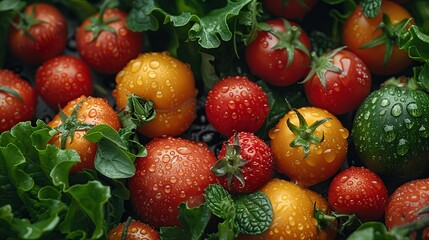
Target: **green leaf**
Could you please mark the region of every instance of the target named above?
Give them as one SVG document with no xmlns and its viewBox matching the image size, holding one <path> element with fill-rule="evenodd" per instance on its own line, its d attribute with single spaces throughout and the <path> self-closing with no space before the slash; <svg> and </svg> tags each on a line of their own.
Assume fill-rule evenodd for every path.
<svg viewBox="0 0 429 240">
<path fill-rule="evenodd" d="M 220 79 L 216 72 L 215 68 L 212 62 L 214 62 L 215 58 L 214 56 L 206 53 L 201 52 L 201 69 L 202 79 L 204 83 L 205 91 L 208 92 Z"/>
<path fill-rule="evenodd" d="M 18 11 L 25 6 L 25 2 L 17 0 L 3 0 L 1 1 L 0 2 L 0 12 L 8 11 L 13 10 Z M 3 14 L 2 12 L 1 14 Z"/>
<path fill-rule="evenodd" d="M 101 238 L 106 230 L 106 227 L 104 221 L 104 207 L 111 195 L 109 187 L 103 185 L 98 181 L 90 181 L 85 184 L 77 184 L 72 186 L 66 191 L 72 200 L 71 206 L 61 227 L 63 231 L 71 232 L 83 223 L 88 224 L 82 221 L 82 217 L 87 217 L 90 221 L 92 228 L 88 226 L 91 231 L 86 233 L 93 234 L 89 236 L 93 239 Z"/>
<path fill-rule="evenodd" d="M 160 232 L 161 238 L 167 240 L 175 240 L 173 239 L 182 240 L 199 240 L 202 236 L 209 221 L 211 216 L 209 208 L 205 204 L 201 204 L 199 207 L 189 208 L 186 203 L 183 202 L 179 204 L 179 218 L 182 224 L 182 228 L 176 227 L 161 227 Z"/>
<path fill-rule="evenodd" d="M 425 62 L 429 62 L 429 35 L 425 34 L 426 33 L 421 32 L 419 27 L 413 24 L 407 31 L 403 32 L 400 36 L 398 45 L 402 49 L 408 51 L 409 57 L 415 60 Z"/>
<path fill-rule="evenodd" d="M 361 4 L 364 15 L 368 18 L 373 18 L 377 16 L 380 10 L 382 2 L 382 0 L 362 0 Z"/>
<path fill-rule="evenodd" d="M 366 222 L 357 228 L 347 239 L 348 240 L 395 240 L 396 238 L 389 234 L 384 224 L 380 222 Z"/>
<path fill-rule="evenodd" d="M 241 196 L 235 199 L 236 211 L 236 222 L 238 226 L 239 231 L 243 233 L 249 234 L 256 235 L 260 234 L 264 232 L 268 229 L 272 222 L 273 216 L 273 212 L 271 204 L 269 200 L 265 194 L 261 192 L 255 192 L 250 194 Z"/>
<path fill-rule="evenodd" d="M 156 5 L 154 0 L 140 0 L 133 2 L 133 7 L 127 20 L 127 26 L 134 31 L 139 31 L 158 30 L 159 26 L 158 20 L 154 17 L 154 13 L 157 12 L 164 16 L 163 24 L 171 23 L 176 27 L 182 27 L 189 24 L 188 39 L 191 41 L 197 41 L 202 48 L 211 49 L 219 47 L 222 41 L 228 41 L 232 39 L 233 34 L 229 27 L 229 23 L 228 20 L 239 15 L 241 10 L 253 0 L 228 0 L 225 7 L 214 9 L 204 16 L 200 16 L 189 12 L 182 12 L 178 15 L 172 15 L 157 6 Z"/>
<path fill-rule="evenodd" d="M 221 218 L 226 219 L 235 219 L 235 207 L 234 202 L 230 194 L 221 186 L 217 184 L 210 184 L 205 190 L 204 197 L 207 205 L 211 210 L 213 214 Z"/>
</svg>

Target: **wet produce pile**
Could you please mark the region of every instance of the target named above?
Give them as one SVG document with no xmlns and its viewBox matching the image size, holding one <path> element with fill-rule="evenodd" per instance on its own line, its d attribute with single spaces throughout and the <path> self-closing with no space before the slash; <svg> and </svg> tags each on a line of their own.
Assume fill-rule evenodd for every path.
<svg viewBox="0 0 429 240">
<path fill-rule="evenodd" d="M 426 0 L 146 0 L 56 0 L 34 1 L 0 0 L 0 239 L 221 239 L 225 240 L 240 239 L 429 239 L 429 5 Z"/>
</svg>

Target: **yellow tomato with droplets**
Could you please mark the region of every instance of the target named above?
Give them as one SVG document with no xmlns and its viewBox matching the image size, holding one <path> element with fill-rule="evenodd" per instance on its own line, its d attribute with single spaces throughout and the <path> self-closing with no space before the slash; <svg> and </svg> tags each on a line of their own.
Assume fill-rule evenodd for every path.
<svg viewBox="0 0 429 240">
<path fill-rule="evenodd" d="M 187 130 L 196 117 L 196 101 L 197 91 L 193 74 L 189 65 L 180 61 L 179 59 L 170 56 L 168 52 L 150 52 L 141 54 L 136 58 L 130 61 L 116 76 L 116 87 L 113 92 L 118 109 L 123 109 L 126 105 L 128 95 L 134 94 L 144 99 L 152 101 L 156 112 L 156 117 L 150 122 L 142 126 L 137 130 L 148 137 L 175 136 L 180 134 Z"/>
<path fill-rule="evenodd" d="M 324 181 L 335 174 L 343 164 L 345 160 L 347 152 L 349 131 L 342 124 L 336 116 L 323 109 L 315 107 L 303 107 L 299 109 L 289 111 L 277 124 L 269 133 L 271 143 L 270 145 L 274 158 L 277 171 L 286 175 L 293 181 L 302 186 L 307 187 Z M 299 120 L 298 113 L 303 117 Z"/>
<path fill-rule="evenodd" d="M 253 236 L 249 235 L 240 235 L 238 239 L 249 240 L 255 239 L 274 240 L 283 239 L 292 240 L 297 239 L 315 240 L 319 239 L 319 231 L 317 225 L 317 221 L 314 217 L 314 207 L 312 199 L 309 196 L 301 187 L 284 179 L 274 178 L 259 190 L 267 196 L 271 203 L 273 211 L 273 219 L 269 228 L 262 234 Z"/>
</svg>

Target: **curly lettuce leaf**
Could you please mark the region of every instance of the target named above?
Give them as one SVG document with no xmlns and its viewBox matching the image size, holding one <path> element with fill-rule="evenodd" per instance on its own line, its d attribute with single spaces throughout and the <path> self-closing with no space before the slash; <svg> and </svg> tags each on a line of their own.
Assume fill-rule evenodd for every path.
<svg viewBox="0 0 429 240">
<path fill-rule="evenodd" d="M 163 17 L 163 24 L 172 23 L 174 27 L 182 27 L 190 23 L 190 27 L 188 31 L 188 39 L 192 41 L 197 41 L 202 48 L 211 49 L 219 47 L 222 41 L 228 41 L 232 39 L 233 33 L 230 28 L 228 21 L 231 18 L 239 15 L 241 10 L 253 0 L 228 0 L 226 6 L 219 8 L 215 8 L 205 15 L 204 13 L 198 14 L 187 12 L 182 12 L 177 15 L 172 15 L 157 5 L 154 0 L 137 0 L 133 2 L 133 7 L 127 19 L 127 26 L 134 31 L 154 31 L 159 29 L 159 23 L 155 13 L 160 13 Z"/>
<path fill-rule="evenodd" d="M 60 149 L 48 143 L 54 131 L 42 121 L 38 120 L 34 126 L 29 122 L 19 123 L 9 131 L 3 132 L 0 136 L 0 187 L 0 227 L 0 236 L 9 238 L 26 239 L 62 239 L 79 237 L 96 239 L 101 238 L 106 234 L 106 229 L 113 224 L 107 225 L 106 216 L 112 219 L 110 212 L 114 212 L 108 203 L 111 199 L 110 186 L 103 184 L 96 178 L 78 184 L 70 182 L 69 173 L 72 166 L 80 160 L 78 153 L 74 150 Z M 122 186 L 118 183 L 114 186 L 117 190 L 114 204 L 121 204 L 129 195 L 120 190 Z M 123 212 L 114 210 L 116 214 L 121 216 Z M 115 217 L 116 223 L 119 222 L 119 217 Z"/>
</svg>

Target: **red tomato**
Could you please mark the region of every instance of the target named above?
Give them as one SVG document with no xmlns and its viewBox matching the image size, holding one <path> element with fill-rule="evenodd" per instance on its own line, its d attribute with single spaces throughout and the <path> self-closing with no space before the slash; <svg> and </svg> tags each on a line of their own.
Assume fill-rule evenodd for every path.
<svg viewBox="0 0 429 240">
<path fill-rule="evenodd" d="M 253 192 L 260 188 L 272 178 L 274 173 L 274 169 L 273 156 L 269 147 L 264 141 L 252 133 L 244 132 L 240 132 L 230 137 L 229 140 L 224 143 L 218 156 L 219 161 L 215 165 L 212 170 L 216 175 L 221 176 L 220 181 L 224 188 L 230 191 L 235 192 L 246 193 Z"/>
<path fill-rule="evenodd" d="M 37 98 L 37 94 L 35 89 L 27 82 L 23 80 L 20 76 L 9 70 L 4 69 L 0 69 L 0 133 L 11 129 L 15 125 L 20 122 L 25 121 L 32 120 L 36 110 Z M 19 95 L 22 100 L 10 92 L 10 90 L 15 93 Z"/>
<path fill-rule="evenodd" d="M 407 51 L 401 50 L 395 43 L 394 45 L 392 54 L 386 64 L 384 64 L 384 57 L 386 49 L 386 43 L 374 47 L 362 49 L 361 46 L 376 38 L 382 34 L 382 30 L 376 28 L 382 23 L 383 14 L 388 15 L 393 25 L 405 19 L 411 18 L 410 13 L 403 7 L 393 2 L 385 0 L 382 3 L 380 12 L 375 18 L 366 18 L 363 13 L 360 4 L 357 8 L 348 18 L 344 24 L 343 37 L 344 44 L 348 46 L 348 49 L 360 57 L 367 65 L 371 72 L 380 75 L 392 75 L 400 72 L 407 68 L 412 63 L 412 59 L 408 57 Z"/>
<path fill-rule="evenodd" d="M 338 115 L 353 111 L 360 105 L 370 92 L 371 88 L 371 74 L 365 63 L 360 58 L 350 51 L 344 50 L 339 51 L 337 50 L 320 57 L 330 59 L 326 66 L 313 66 L 316 68 L 320 67 L 320 68 L 325 79 L 320 79 L 318 74 L 314 74 L 306 81 L 304 86 L 307 98 L 313 106 L 325 109 L 334 114 Z M 327 65 L 333 65 L 338 68 L 339 72 L 328 70 Z"/>
<path fill-rule="evenodd" d="M 205 102 L 207 119 L 212 126 L 223 135 L 232 136 L 234 131 L 241 132 L 256 132 L 263 124 L 268 114 L 269 108 L 268 97 L 261 87 L 244 76 L 235 76 L 222 79 L 208 92 L 206 103 Z"/>
<path fill-rule="evenodd" d="M 46 103 L 53 108 L 57 108 L 58 106 L 63 107 L 70 101 L 83 95 L 87 96 L 91 96 L 93 92 L 93 85 L 90 67 L 82 60 L 72 56 L 59 56 L 44 62 L 37 70 L 35 77 L 36 88 L 39 94 Z"/>
<path fill-rule="evenodd" d="M 136 174 L 128 180 L 128 185 L 130 192 L 131 205 L 143 221 L 157 228 L 164 226 L 179 226 L 180 222 L 178 218 L 178 207 L 181 202 L 186 202 L 190 208 L 201 204 L 204 200 L 203 194 L 207 185 L 217 183 L 217 177 L 212 173 L 210 169 L 216 162 L 216 157 L 205 145 L 179 138 L 166 137 L 152 139 L 146 146 L 147 152 L 147 157 L 137 158 L 135 163 L 136 169 Z"/>
<path fill-rule="evenodd" d="M 328 201 L 333 211 L 337 213 L 350 214 L 356 214 L 361 221 L 366 221 L 377 220 L 383 216 L 385 206 L 387 202 L 388 196 L 387 188 L 381 178 L 375 172 L 363 167 L 353 167 L 353 166 L 342 171 L 334 177 L 329 186 L 328 193 Z"/>
<path fill-rule="evenodd" d="M 310 42 L 309 38 L 303 29 L 295 23 L 287 21 L 283 19 L 276 19 L 265 22 L 272 30 L 269 31 L 263 30 L 258 31 L 258 35 L 246 48 L 246 61 L 252 73 L 261 78 L 270 84 L 276 86 L 287 86 L 295 83 L 302 78 L 308 72 L 310 61 Z M 288 59 L 288 53 L 293 55 L 293 59 Z M 303 51 L 302 47 L 306 48 L 307 52 Z"/>
<path fill-rule="evenodd" d="M 29 64 L 37 65 L 49 59 L 62 53 L 65 48 L 67 40 L 67 23 L 61 12 L 55 7 L 45 3 L 36 3 L 25 7 L 25 14 L 26 18 L 31 18 L 38 22 L 33 25 L 25 24 L 23 28 L 16 28 L 13 24 L 10 29 L 8 38 L 9 44 L 9 48 L 13 56 L 24 63 Z M 16 21 L 23 21 L 21 18 Z"/>
<path fill-rule="evenodd" d="M 132 220 L 128 226 L 127 230 L 126 231 L 126 238 L 124 239 L 133 240 L 159 240 L 160 238 L 159 232 L 155 230 L 150 226 L 146 224 L 136 220 Z M 110 230 L 108 234 L 108 240 L 122 240 L 124 228 L 126 223 L 124 222 L 120 224 L 119 224 Z"/>
<path fill-rule="evenodd" d="M 283 17 L 289 19 L 294 19 L 301 20 L 314 6 L 319 0 L 264 0 L 263 3 L 265 8 L 274 15 L 278 17 Z"/>
<path fill-rule="evenodd" d="M 135 58 L 142 49 L 144 39 L 142 33 L 129 30 L 126 26 L 125 22 L 127 17 L 127 13 L 118 9 L 106 9 L 103 15 L 103 23 L 91 23 L 91 19 L 96 22 L 99 16 L 98 14 L 87 19 L 83 22 L 77 30 L 76 35 L 77 50 L 81 57 L 93 68 L 101 73 L 110 74 L 114 74 L 120 71 L 131 59 Z M 98 29 L 104 25 L 113 28 L 115 32 L 108 31 L 103 29 L 97 37 L 92 30 L 86 30 L 92 26 Z M 112 19 L 117 19 L 113 21 Z"/>
<path fill-rule="evenodd" d="M 417 215 L 418 211 L 425 207 L 429 205 L 429 178 L 422 179 L 413 180 L 404 184 L 397 188 L 389 198 L 388 202 L 386 206 L 385 218 L 385 222 L 389 230 L 393 228 L 393 227 L 409 223 L 423 219 L 429 217 L 428 213 Z M 429 226 L 424 231 L 425 240 L 429 239 Z"/>
<path fill-rule="evenodd" d="M 93 125 L 106 124 L 117 130 L 121 127 L 121 123 L 115 111 L 104 98 L 90 97 L 82 96 L 69 102 L 62 110 L 65 115 L 69 116 L 69 120 L 72 120 L 74 124 L 65 124 L 68 125 L 73 125 L 78 121 Z M 97 150 L 97 145 L 84 138 L 84 135 L 87 130 L 75 130 L 73 139 L 69 135 L 64 148 L 76 150 L 80 157 L 81 162 L 76 163 L 71 169 L 71 173 L 74 173 L 83 169 L 94 169 L 94 160 Z M 63 124 L 63 123 L 58 114 L 47 124 L 52 128 L 56 128 Z M 61 131 L 50 140 L 50 144 L 55 144 L 56 146 L 61 147 Z M 81 102 L 81 104 L 77 112 L 77 116 L 73 120 L 72 112 Z"/>
</svg>

